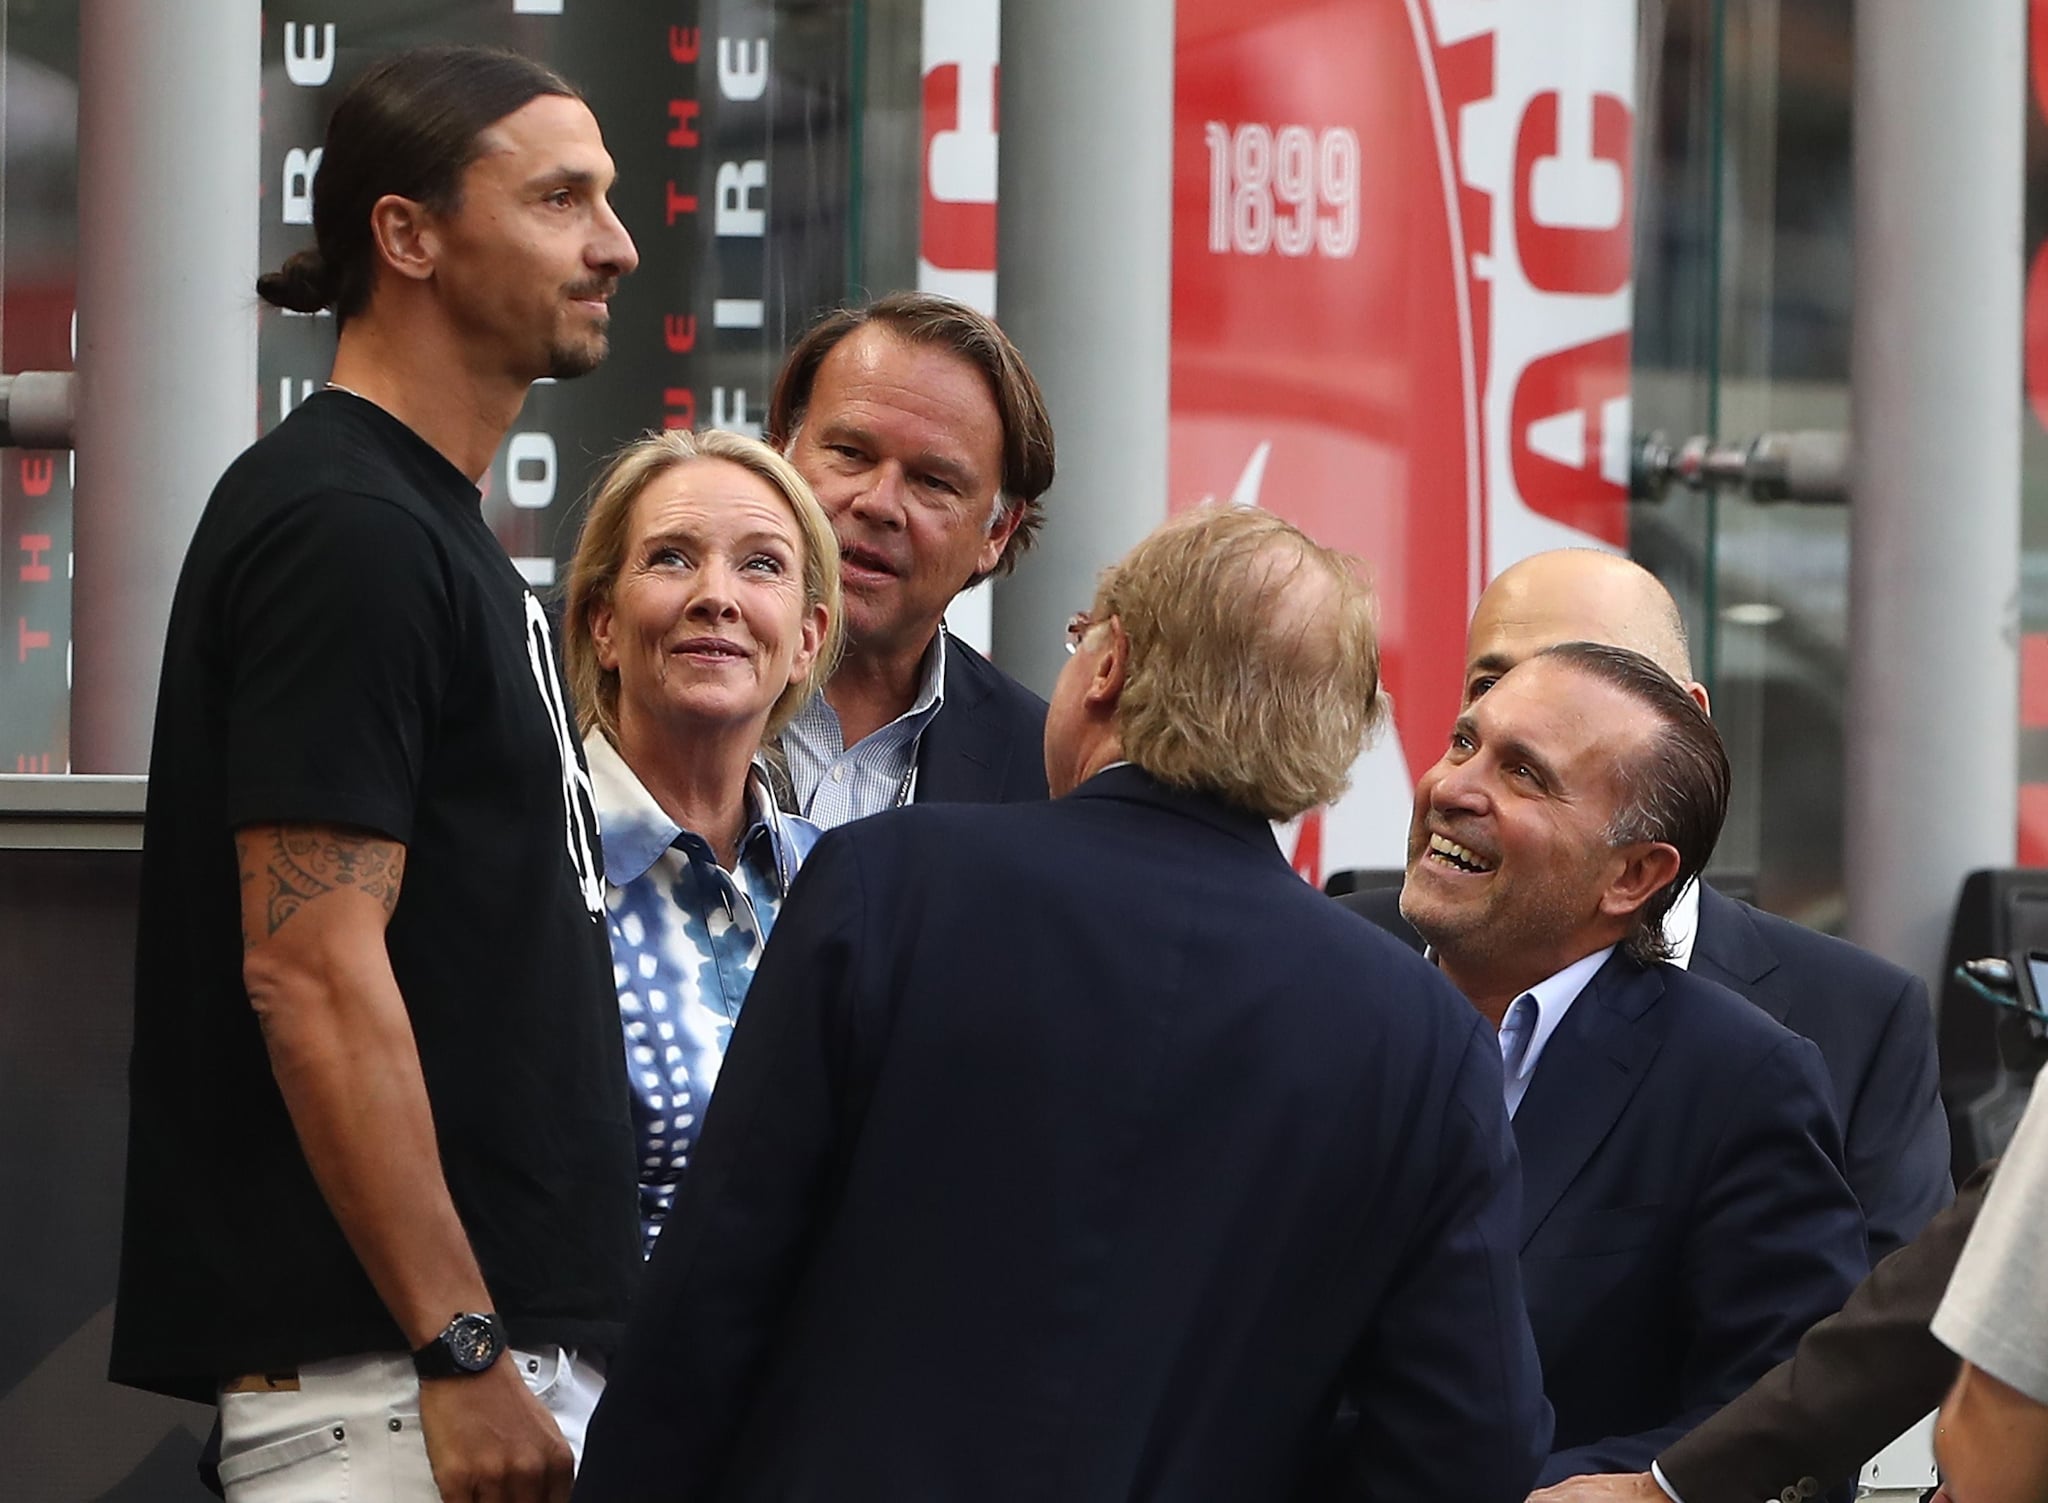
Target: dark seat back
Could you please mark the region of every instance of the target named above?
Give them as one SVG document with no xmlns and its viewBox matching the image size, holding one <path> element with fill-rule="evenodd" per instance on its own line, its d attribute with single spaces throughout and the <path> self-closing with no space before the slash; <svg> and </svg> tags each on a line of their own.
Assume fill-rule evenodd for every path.
<svg viewBox="0 0 2048 1503">
<path fill-rule="evenodd" d="M 1954 968 L 1964 960 L 1990 956 L 2010 957 L 2016 949 L 2048 949 L 2048 869 L 1990 869 L 1972 873 L 1964 881 L 1951 925 L 1937 1014 L 1941 1093 L 1950 1120 L 1953 1164 L 1958 1180 L 2004 1150 L 2029 1090 L 2032 1063 L 2024 1049 L 2001 1056 L 2000 1035 L 2004 1013 L 1953 978 Z"/>
</svg>

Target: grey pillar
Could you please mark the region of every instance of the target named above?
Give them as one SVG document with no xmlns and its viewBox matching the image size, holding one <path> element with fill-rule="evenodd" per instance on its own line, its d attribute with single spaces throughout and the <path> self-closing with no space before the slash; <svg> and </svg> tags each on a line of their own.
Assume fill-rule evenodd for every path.
<svg viewBox="0 0 2048 1503">
<path fill-rule="evenodd" d="M 993 639 L 1002 666 L 1043 693 L 1064 663 L 1061 627 L 1092 599 L 1095 577 L 1166 515 L 1169 322 L 1170 318 L 1174 4 L 1169 0 L 1030 0 L 1003 6 L 998 319 L 1023 352 L 1044 390 L 1056 431 L 1057 475 L 1040 540 L 1013 577 L 997 583 Z"/>
<path fill-rule="evenodd" d="M 254 278 L 257 274 L 261 17 L 259 0 L 206 0 L 202 5 L 146 0 L 81 0 L 80 19 L 79 226 L 76 480 L 74 498 L 72 768 L 83 773 L 145 772 L 163 640 L 176 575 L 200 509 L 226 464 L 255 437 L 257 404 Z"/>
<path fill-rule="evenodd" d="M 1850 932 L 1857 941 L 1934 981 L 1960 880 L 1971 869 L 2012 863 L 2017 799 L 2017 621 L 2023 272 L 2022 214 L 2027 6 L 2020 0 L 1932 6 L 1924 0 L 1861 0 L 1855 15 L 1855 279 L 1851 381 L 1854 436 L 1845 859 Z"/>
</svg>

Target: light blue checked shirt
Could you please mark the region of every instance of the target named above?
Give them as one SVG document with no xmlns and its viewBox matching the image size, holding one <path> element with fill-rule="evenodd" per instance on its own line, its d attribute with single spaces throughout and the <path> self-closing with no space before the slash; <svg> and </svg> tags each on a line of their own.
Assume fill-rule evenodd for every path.
<svg viewBox="0 0 2048 1503">
<path fill-rule="evenodd" d="M 945 630 L 942 624 L 925 653 L 919 692 L 909 710 L 847 749 L 838 717 L 822 693 L 807 701 L 781 735 L 797 810 L 812 823 L 825 830 L 896 806 L 915 794 L 915 766 L 920 737 L 944 704 Z"/>
</svg>

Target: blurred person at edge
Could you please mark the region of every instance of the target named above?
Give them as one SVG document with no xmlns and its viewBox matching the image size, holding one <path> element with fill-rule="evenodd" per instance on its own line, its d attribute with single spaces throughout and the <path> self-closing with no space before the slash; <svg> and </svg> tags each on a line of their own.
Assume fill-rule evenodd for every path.
<svg viewBox="0 0 2048 1503">
<path fill-rule="evenodd" d="M 1963 1360 L 1955 1385 L 1941 1411 L 1935 1439 L 1947 1497 L 1954 1503 L 2039 1503 L 2048 1497 L 2048 1266 L 2042 1253 L 2048 1245 L 2048 1092 L 2041 1089 L 2037 1083 L 1932 1324 L 1933 1334 Z"/>
<path fill-rule="evenodd" d="M 436 46 L 375 62 L 336 104 L 314 193 L 314 244 L 257 284 L 272 304 L 336 318 L 333 379 L 231 465 L 206 505 L 180 575 L 167 634 L 146 816 L 125 1211 L 111 1371 L 117 1381 L 218 1405 L 218 1482 L 236 1499 L 561 1500 L 639 1271 L 633 1161 L 588 780 L 565 709 L 547 618 L 483 519 L 478 483 L 536 379 L 585 374 L 606 355 L 610 294 L 638 257 L 607 196 L 615 173 L 592 112 L 559 76 L 511 52 Z"/>
<path fill-rule="evenodd" d="M 642 1246 L 651 1253 L 693 1145 L 753 973 L 795 873 L 819 835 L 815 825 L 777 808 L 761 748 L 829 674 L 840 638 L 838 552 L 829 521 L 794 467 L 767 445 L 729 432 L 650 434 L 619 451 L 597 482 L 569 570 L 563 646 L 604 846 L 606 906 L 638 1143 Z"/>
<path fill-rule="evenodd" d="M 1034 540 L 1054 470 L 1053 431 L 1041 394 L 1021 354 L 993 321 L 962 303 L 930 293 L 897 293 L 862 307 L 834 310 L 808 331 L 784 362 L 771 397 L 765 436 L 785 452 L 819 497 L 839 538 L 846 631 L 845 653 L 823 690 L 799 710 L 782 734 L 793 809 L 825 828 L 911 802 L 1043 800 L 1047 793 L 1040 753 L 1046 703 L 944 629 L 944 613 L 956 595 L 980 581 L 1009 571 Z"/>
<path fill-rule="evenodd" d="M 1842 1175 L 1840 1138 L 1818 1049 L 1730 991 L 1669 963 L 1664 922 L 1675 896 L 1706 865 L 1725 816 L 1730 771 L 1719 736 L 1699 705 L 1657 663 L 1620 647 L 1569 642 L 1545 649 L 1508 670 L 1457 719 L 1444 757 L 1418 781 L 1401 906 L 1447 976 L 1496 1030 L 1525 1187 L 1519 1236 L 1524 1286 L 1557 1434 L 1541 1480 L 1639 1468 L 1788 1354 L 1807 1326 L 1838 1309 L 1867 1266 L 1862 1215 Z"/>
<path fill-rule="evenodd" d="M 1513 1503 L 1525 1494 L 1549 1432 L 1517 1272 L 1518 1185 L 1492 1032 L 1429 965 L 1298 881 L 1270 827 L 1341 792 L 1380 700 L 1372 599 L 1350 563 L 1267 512 L 1206 508 L 1165 525 L 1104 575 L 1091 607 L 1074 618 L 1043 741 L 1052 802 L 913 806 L 826 832 L 797 881 L 754 985 L 696 1153 L 656 1252 L 577 1484 L 578 1500 L 982 1499 L 1200 1503 L 1307 1497 Z M 1343 1449 L 1324 1445 L 1338 1401 L 1360 1416 Z"/>
</svg>

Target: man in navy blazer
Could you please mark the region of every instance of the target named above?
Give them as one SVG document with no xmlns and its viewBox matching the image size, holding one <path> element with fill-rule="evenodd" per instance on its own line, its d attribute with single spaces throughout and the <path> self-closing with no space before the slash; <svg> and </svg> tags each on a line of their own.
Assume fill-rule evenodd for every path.
<svg viewBox="0 0 2048 1503">
<path fill-rule="evenodd" d="M 863 307 L 834 310 L 807 332 L 785 361 L 771 398 L 764 432 L 802 472 L 831 519 L 840 545 L 846 652 L 823 692 L 802 709 L 782 736 L 796 810 L 825 828 L 910 802 L 1043 800 L 1047 793 L 1041 756 L 1045 702 L 943 629 L 944 610 L 961 590 L 1012 568 L 1042 523 L 1041 497 L 1054 476 L 1053 430 L 1039 390 L 1020 353 L 992 320 L 954 299 L 900 292 Z"/>
<path fill-rule="evenodd" d="M 1577 643 L 1547 648 L 1509 671 L 1458 718 L 1445 756 L 1418 783 L 1401 911 L 1429 943 L 1439 966 L 1499 1032 L 1507 1101 L 1523 1163 L 1522 1262 L 1528 1306 L 1557 1428 L 1540 1480 L 1647 1468 L 1652 1457 L 1790 1353 L 1804 1329 L 1838 1308 L 1867 1268 L 1861 1212 L 1840 1171 L 1840 1139 L 1818 1050 L 1721 986 L 1661 962 L 1672 899 L 1708 860 L 1725 814 L 1730 770 L 1719 738 L 1703 711 L 1659 665 L 1626 649 Z"/>
<path fill-rule="evenodd" d="M 1912 1240 L 1953 1197 L 1948 1127 L 1939 1096 L 1936 1045 L 1926 986 L 1920 978 L 1868 952 L 1726 896 L 1701 880 L 1677 897 L 1668 925 L 1675 963 L 1734 990 L 1821 1049 L 1845 1146 L 1845 1173 L 1865 1214 L 1872 1263 Z M 1673 599 L 1655 577 L 1628 559 L 1587 548 L 1540 553 L 1505 570 L 1483 593 L 1470 624 L 1464 691 L 1467 706 L 1512 667 L 1545 647 L 1568 641 L 1601 642 L 1633 649 L 1663 666 L 1707 711 L 1708 691 L 1694 679 L 1683 623 Z M 1420 945 L 1399 914 L 1394 891 L 1352 894 L 1339 901 Z"/>
<path fill-rule="evenodd" d="M 1257 509 L 1206 509 L 1163 527 L 1105 576 L 1053 698 L 1044 744 L 1052 803 L 917 807 L 827 832 L 798 878 L 754 982 L 699 1143 L 590 1434 L 577 1500 L 975 1499 L 977 1503 L 1239 1503 L 1316 1497 L 1520 1503 L 1549 1433 L 1517 1267 L 1518 1181 L 1492 1032 L 1427 964 L 1298 881 L 1269 827 L 1339 791 L 1379 700 L 1371 600 L 1346 561 Z M 1332 1414 L 1347 1400 L 1360 1420 L 1339 1454 L 1329 1446 Z"/>
</svg>

